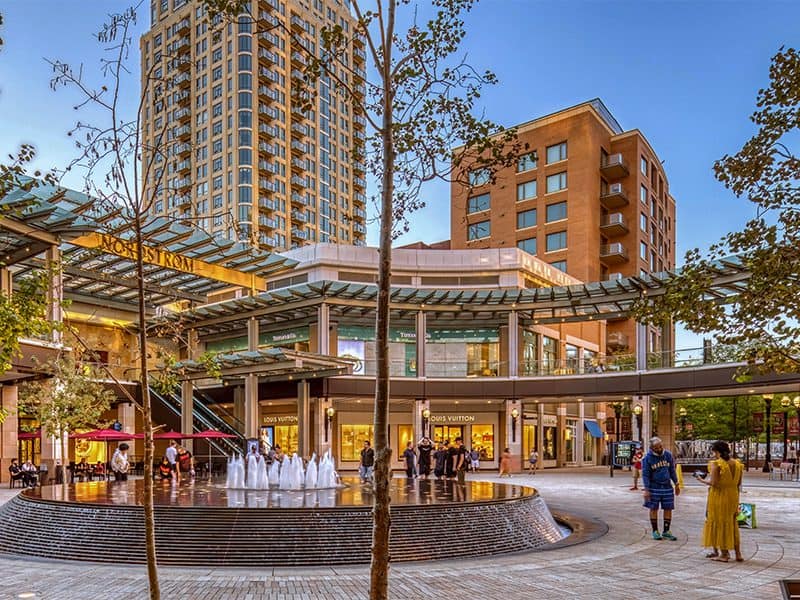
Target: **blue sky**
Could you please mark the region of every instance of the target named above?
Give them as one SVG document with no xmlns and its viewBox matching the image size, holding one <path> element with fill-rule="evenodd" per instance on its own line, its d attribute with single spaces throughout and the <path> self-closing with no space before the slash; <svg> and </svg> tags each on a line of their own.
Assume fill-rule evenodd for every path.
<svg viewBox="0 0 800 600">
<path fill-rule="evenodd" d="M 726 153 L 735 153 L 754 130 L 747 116 L 753 111 L 757 90 L 767 84 L 770 59 L 782 45 L 799 45 L 800 2 L 788 1 L 702 1 L 664 2 L 640 0 L 596 1 L 483 0 L 467 17 L 468 36 L 464 48 L 472 65 L 494 70 L 501 82 L 484 93 L 487 116 L 508 126 L 593 98 L 600 96 L 625 129 L 640 128 L 664 162 L 672 194 L 677 198 L 677 246 L 679 256 L 694 246 L 704 247 L 754 215 L 747 201 L 735 198 L 713 178 L 712 163 Z M 92 36 L 109 10 L 122 10 L 130 4 L 116 1 L 28 0 L 3 4 L 5 49 L 0 54 L 0 151 L 7 155 L 20 141 L 32 142 L 41 150 L 39 166 L 63 165 L 74 153 L 65 133 L 76 119 L 68 94 L 49 90 L 50 69 L 43 57 L 85 62 L 94 73 L 101 53 Z M 428 206 L 412 218 L 413 228 L 399 242 L 439 240 L 449 238 L 448 185 L 435 183 L 424 190 Z M 372 245 L 378 240 L 374 223 L 367 239 Z M 144 30 L 149 17 L 142 11 L 140 26 Z"/>
</svg>

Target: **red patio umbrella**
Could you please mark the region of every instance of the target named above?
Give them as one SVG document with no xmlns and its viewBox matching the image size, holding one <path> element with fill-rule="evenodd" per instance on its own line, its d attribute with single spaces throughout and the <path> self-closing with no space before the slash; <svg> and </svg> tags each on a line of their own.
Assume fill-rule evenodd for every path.
<svg viewBox="0 0 800 600">
<path fill-rule="evenodd" d="M 204 439 L 208 440 L 215 439 L 219 439 L 236 438 L 236 435 L 230 434 L 217 430 L 212 429 L 203 432 L 199 432 L 192 435 L 192 438 L 197 439 Z M 208 459 L 208 467 L 209 479 L 211 476 L 211 446 L 209 442 L 208 447 L 209 454 Z"/>
<path fill-rule="evenodd" d="M 158 432 L 153 434 L 153 439 L 164 440 L 175 440 L 190 439 L 194 437 L 194 435 L 185 433 L 177 432 L 171 430 L 164 432 Z"/>
<path fill-rule="evenodd" d="M 38 439 L 41 435 L 41 430 L 37 430 L 32 432 L 20 432 L 17 437 L 19 440 L 30 439 Z"/>
<path fill-rule="evenodd" d="M 98 429 L 76 434 L 70 436 L 74 439 L 85 439 L 91 441 L 104 441 L 108 445 L 109 442 L 124 441 L 144 438 L 143 434 L 133 434 L 111 429 Z M 107 446 L 107 463 L 110 461 L 109 451 Z M 107 470 L 106 474 L 107 478 L 111 475 Z"/>
</svg>

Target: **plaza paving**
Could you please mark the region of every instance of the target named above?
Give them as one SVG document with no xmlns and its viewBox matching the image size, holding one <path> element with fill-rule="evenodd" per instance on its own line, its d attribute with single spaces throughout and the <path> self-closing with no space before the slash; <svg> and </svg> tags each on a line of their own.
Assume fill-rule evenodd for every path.
<svg viewBox="0 0 800 600">
<path fill-rule="evenodd" d="M 652 541 L 640 494 L 629 491 L 630 480 L 627 472 L 610 479 L 606 468 L 539 472 L 535 477 L 516 475 L 512 483 L 534 483 L 553 509 L 590 514 L 608 523 L 608 534 L 583 544 L 548 551 L 484 559 L 395 564 L 391 572 L 391 597 L 407 600 L 422 598 L 546 599 L 579 598 L 621 599 L 658 598 L 699 599 L 703 598 L 766 599 L 781 598 L 777 581 L 784 578 L 800 579 L 800 483 L 768 481 L 760 472 L 746 474 L 743 500 L 757 504 L 758 529 L 741 531 L 745 563 L 717 563 L 704 558 L 698 543 L 703 520 L 706 488 L 691 482 L 679 498 L 672 529 L 679 541 Z M 368 573 L 367 567 L 298 569 L 272 569 L 255 566 L 251 569 L 160 569 L 163 599 L 354 599 L 367 597 Z M 44 561 L 0 555 L 0 598 L 140 600 L 148 597 L 144 567 L 120 566 Z M 277 551 L 290 540 L 271 540 L 266 532 L 264 541 Z M 0 502 L 7 500 L 14 492 L 2 489 Z M 88 535 L 114 535 L 110 532 L 87 530 Z M 497 480 L 494 475 L 480 474 L 473 478 Z M 191 548 L 175 548 L 175 552 L 191 552 Z M 480 523 L 475 524 L 475 535 L 480 536 Z"/>
</svg>

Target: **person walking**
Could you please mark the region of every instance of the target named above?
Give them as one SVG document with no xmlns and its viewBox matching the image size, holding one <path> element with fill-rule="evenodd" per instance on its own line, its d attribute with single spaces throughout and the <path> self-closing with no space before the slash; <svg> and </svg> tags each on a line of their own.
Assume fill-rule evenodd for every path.
<svg viewBox="0 0 800 600">
<path fill-rule="evenodd" d="M 402 456 L 405 460 L 406 472 L 408 478 L 413 479 L 415 476 L 415 469 L 416 455 L 413 448 L 413 444 L 410 440 L 407 444 Z"/>
<path fill-rule="evenodd" d="M 170 440 L 166 449 L 165 454 L 171 470 L 173 479 L 176 479 L 178 475 L 177 472 L 177 442 L 174 440 Z"/>
<path fill-rule="evenodd" d="M 529 459 L 528 474 L 535 475 L 536 470 L 538 466 L 538 453 L 535 448 L 530 451 Z"/>
<path fill-rule="evenodd" d="M 465 476 L 468 464 L 468 453 L 461 437 L 456 437 L 453 456 L 453 468 L 459 484 L 465 484 Z"/>
<path fill-rule="evenodd" d="M 127 454 L 129 449 L 129 445 L 123 442 L 113 454 L 111 462 L 111 467 L 115 477 L 115 481 L 127 481 L 129 466 L 129 460 Z"/>
<path fill-rule="evenodd" d="M 739 505 L 739 498 L 743 469 L 741 462 L 732 458 L 728 443 L 722 440 L 714 442 L 711 448 L 714 458 L 709 465 L 709 480 L 696 477 L 699 482 L 708 486 L 707 514 L 702 535 L 702 545 L 713 550 L 706 556 L 720 562 L 728 562 L 730 558 L 730 550 L 734 549 L 737 562 L 742 562 L 743 558 L 740 547 L 740 534 L 736 517 Z"/>
<path fill-rule="evenodd" d="M 499 468 L 499 477 L 511 477 L 510 469 L 511 461 L 511 455 L 510 450 L 507 446 L 502 453 Z"/>
<path fill-rule="evenodd" d="M 480 467 L 480 454 L 477 448 L 473 447 L 469 453 L 470 465 L 470 469 L 472 473 L 477 473 Z"/>
<path fill-rule="evenodd" d="M 671 453 L 663 448 L 662 440 L 656 436 L 650 439 L 650 448 L 642 463 L 642 477 L 644 502 L 643 506 L 649 509 L 649 513 L 653 540 L 660 540 L 664 539 L 673 541 L 677 539 L 670 530 L 675 500 L 675 496 L 681 494 L 675 467 L 675 461 Z M 658 515 L 659 507 L 663 512 L 663 528 L 660 534 L 658 528 Z"/>
<path fill-rule="evenodd" d="M 434 464 L 434 474 L 437 479 L 441 479 L 445 476 L 448 454 L 444 447 L 444 445 L 440 442 L 437 449 L 433 454 Z"/>
<path fill-rule="evenodd" d="M 419 444 L 417 449 L 419 453 L 418 458 L 418 462 L 419 476 L 422 478 L 427 479 L 430 473 L 431 467 L 431 455 L 433 450 L 433 446 L 430 439 L 427 437 L 423 437 Z"/>
<path fill-rule="evenodd" d="M 362 483 L 368 483 L 372 481 L 374 466 L 374 449 L 371 448 L 370 440 L 365 440 L 361 452 L 360 458 L 359 475 Z"/>
<path fill-rule="evenodd" d="M 641 448 L 637 448 L 634 453 L 631 463 L 632 465 L 633 487 L 630 488 L 630 490 L 638 490 L 638 483 L 641 476 L 642 463 L 643 455 Z"/>
</svg>

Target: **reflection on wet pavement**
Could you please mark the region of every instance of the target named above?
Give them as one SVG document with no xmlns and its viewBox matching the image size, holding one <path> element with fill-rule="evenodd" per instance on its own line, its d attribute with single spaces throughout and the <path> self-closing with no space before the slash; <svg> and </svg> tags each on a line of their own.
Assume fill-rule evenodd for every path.
<svg viewBox="0 0 800 600">
<path fill-rule="evenodd" d="M 228 490 L 224 480 L 189 480 L 176 484 L 168 480 L 154 482 L 154 503 L 158 506 L 257 508 L 349 508 L 371 506 L 373 499 L 372 486 L 360 483 L 358 477 L 343 477 L 341 488 L 303 491 L 281 490 Z M 392 506 L 484 502 L 505 500 L 537 494 L 534 488 L 483 481 L 469 481 L 462 485 L 450 480 L 431 480 L 396 478 L 391 481 L 390 492 Z M 57 485 L 27 490 L 22 493 L 30 497 L 50 501 L 61 501 L 109 505 L 141 505 L 144 487 L 143 479 L 124 482 L 83 482 L 70 485 Z"/>
</svg>

